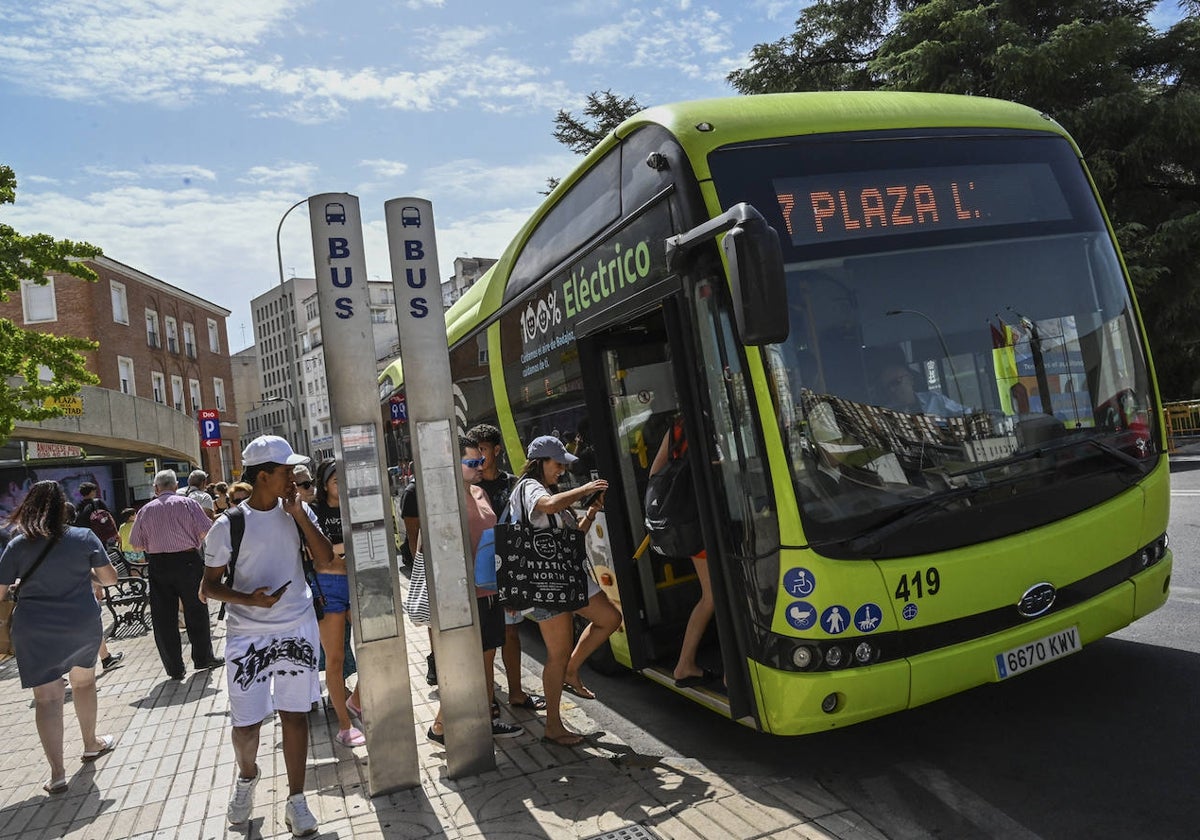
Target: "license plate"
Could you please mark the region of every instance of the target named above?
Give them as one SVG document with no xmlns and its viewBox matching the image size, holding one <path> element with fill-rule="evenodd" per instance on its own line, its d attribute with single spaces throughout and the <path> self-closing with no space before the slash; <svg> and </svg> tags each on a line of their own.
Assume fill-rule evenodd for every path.
<svg viewBox="0 0 1200 840">
<path fill-rule="evenodd" d="M 998 654 L 995 658 L 999 680 L 1003 680 L 1076 652 L 1082 649 L 1077 626 L 1073 626 Z"/>
</svg>

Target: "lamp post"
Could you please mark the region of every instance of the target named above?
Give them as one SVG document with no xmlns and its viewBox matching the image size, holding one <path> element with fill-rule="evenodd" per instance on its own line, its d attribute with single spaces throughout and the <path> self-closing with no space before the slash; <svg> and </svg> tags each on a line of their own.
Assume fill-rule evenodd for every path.
<svg viewBox="0 0 1200 840">
<path fill-rule="evenodd" d="M 936 335 L 944 355 L 958 398 L 959 405 L 965 406 L 962 396 L 961 389 L 948 347 L 941 331 L 936 322 L 925 313 L 914 309 L 897 309 L 886 311 L 885 315 L 890 316 L 905 314 L 916 315 L 929 323 Z"/>
<path fill-rule="evenodd" d="M 296 340 L 296 331 L 293 324 L 295 305 L 285 308 L 285 328 L 288 332 L 285 336 L 286 354 L 288 369 L 288 381 L 292 394 L 293 426 L 291 442 L 294 447 L 308 449 L 301 440 L 300 413 L 300 391 L 296 378 L 295 344 Z M 277 229 L 276 240 L 281 303 L 286 304 L 286 297 L 280 237 L 283 224 L 289 214 L 298 207 L 307 203 L 308 199 L 304 198 L 292 205 L 282 216 Z"/>
</svg>

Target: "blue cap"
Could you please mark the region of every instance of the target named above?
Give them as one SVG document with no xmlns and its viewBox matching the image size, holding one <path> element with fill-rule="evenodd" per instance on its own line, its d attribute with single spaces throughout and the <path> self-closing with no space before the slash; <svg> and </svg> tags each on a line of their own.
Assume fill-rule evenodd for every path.
<svg viewBox="0 0 1200 840">
<path fill-rule="evenodd" d="M 576 461 L 577 457 L 569 453 L 561 441 L 552 435 L 544 435 L 536 438 L 530 443 L 527 452 L 527 457 L 531 459 L 549 458 L 559 463 L 570 464 Z"/>
</svg>

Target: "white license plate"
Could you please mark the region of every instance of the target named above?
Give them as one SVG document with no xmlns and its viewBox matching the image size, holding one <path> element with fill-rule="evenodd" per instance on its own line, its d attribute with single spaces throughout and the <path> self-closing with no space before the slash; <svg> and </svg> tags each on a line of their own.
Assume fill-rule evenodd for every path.
<svg viewBox="0 0 1200 840">
<path fill-rule="evenodd" d="M 995 658 L 998 675 L 1001 680 L 1011 677 L 1081 650 L 1082 646 L 1077 626 L 1073 626 L 998 654 Z"/>
</svg>

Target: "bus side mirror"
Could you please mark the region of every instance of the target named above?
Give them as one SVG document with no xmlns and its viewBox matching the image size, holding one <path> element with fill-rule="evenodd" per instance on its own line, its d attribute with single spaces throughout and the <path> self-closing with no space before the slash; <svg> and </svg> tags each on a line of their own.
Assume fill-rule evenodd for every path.
<svg viewBox="0 0 1200 840">
<path fill-rule="evenodd" d="M 740 340 L 747 345 L 763 345 L 785 341 L 789 333 L 788 307 L 781 246 L 777 233 L 754 207 L 746 203 L 739 203 L 719 216 L 685 233 L 668 238 L 666 242 L 668 267 L 673 270 L 680 256 L 706 239 L 724 233 L 722 247 L 729 267 L 735 324 Z"/>
<path fill-rule="evenodd" d="M 732 228 L 722 240 L 722 246 L 729 268 L 735 325 L 744 345 L 766 345 L 785 341 L 789 334 L 789 320 L 782 254 L 777 232 L 761 216 L 747 220 Z"/>
</svg>

